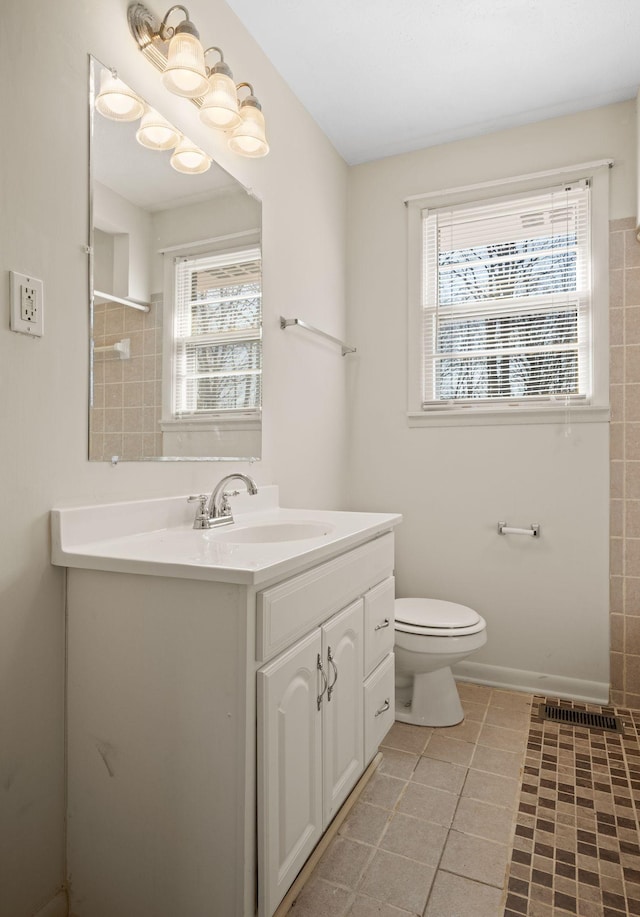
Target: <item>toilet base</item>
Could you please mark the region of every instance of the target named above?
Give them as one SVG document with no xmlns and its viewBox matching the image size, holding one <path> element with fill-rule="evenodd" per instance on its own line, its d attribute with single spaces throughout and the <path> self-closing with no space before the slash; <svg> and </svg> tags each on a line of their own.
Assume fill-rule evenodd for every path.
<svg viewBox="0 0 640 917">
<path fill-rule="evenodd" d="M 449 666 L 428 673 L 413 675 L 413 692 L 409 695 L 406 690 L 397 690 L 395 717 L 396 721 L 422 726 L 443 727 L 456 725 L 464 719 L 464 714 L 453 675 Z M 409 696 L 411 700 L 410 706 L 406 706 Z"/>
</svg>

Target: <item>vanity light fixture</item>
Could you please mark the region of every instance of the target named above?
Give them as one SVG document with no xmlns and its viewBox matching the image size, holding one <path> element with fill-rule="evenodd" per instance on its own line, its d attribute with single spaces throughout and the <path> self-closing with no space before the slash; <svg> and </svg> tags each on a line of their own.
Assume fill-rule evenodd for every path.
<svg viewBox="0 0 640 917">
<path fill-rule="evenodd" d="M 186 137 L 182 137 L 175 149 L 171 157 L 170 162 L 171 166 L 177 171 L 186 174 L 197 174 L 206 172 L 210 168 L 212 160 L 209 156 Z"/>
<path fill-rule="evenodd" d="M 111 120 L 129 122 L 140 118 L 144 110 L 144 103 L 124 82 L 117 77 L 116 71 L 103 68 L 100 74 L 100 89 L 95 101 L 95 106 L 100 113 Z"/>
<path fill-rule="evenodd" d="M 240 124 L 230 133 L 229 146 L 232 151 L 244 156 L 256 158 L 267 155 L 269 148 L 265 133 L 265 122 L 258 99 L 254 96 L 253 87 L 248 83 L 240 83 L 237 88 L 248 87 L 251 95 L 246 96 L 240 104 Z"/>
<path fill-rule="evenodd" d="M 199 40 L 199 33 L 190 19 L 188 10 L 184 6 L 174 5 L 168 11 L 160 24 L 160 38 L 170 38 L 167 54 L 167 64 L 162 76 L 163 83 L 168 90 L 177 95 L 188 98 L 199 98 L 208 91 L 208 83 L 204 57 L 204 51 Z M 175 28 L 167 26 L 167 19 L 176 10 L 182 11 L 186 17 Z"/>
<path fill-rule="evenodd" d="M 141 145 L 151 150 L 166 150 L 173 149 L 179 142 L 181 138 L 180 132 L 168 121 L 154 109 L 150 107 L 146 107 L 136 134 L 136 138 Z"/>
<path fill-rule="evenodd" d="M 265 156 L 269 151 L 265 133 L 265 122 L 261 107 L 249 83 L 234 84 L 232 73 L 224 59 L 222 50 L 212 46 L 203 52 L 197 31 L 190 19 L 188 10 L 183 6 L 171 6 L 161 21 L 140 2 L 129 4 L 127 13 L 129 28 L 141 51 L 162 74 L 163 84 L 172 92 L 188 98 L 200 109 L 201 120 L 210 127 L 229 132 L 229 148 L 239 155 L 251 157 Z M 167 26 L 168 19 L 177 9 L 186 16 L 178 26 Z M 220 55 L 220 60 L 210 69 L 204 62 L 205 55 L 214 50 Z M 247 86 L 251 93 L 238 104 L 237 90 Z"/>
<path fill-rule="evenodd" d="M 200 118 L 203 123 L 214 128 L 224 130 L 230 130 L 236 127 L 240 122 L 239 108 L 236 85 L 233 80 L 231 71 L 224 59 L 222 50 L 216 47 L 210 47 L 205 52 L 205 57 L 209 52 L 216 51 L 220 56 L 220 60 L 214 66 L 209 69 L 208 91 L 202 102 L 200 110 Z"/>
</svg>

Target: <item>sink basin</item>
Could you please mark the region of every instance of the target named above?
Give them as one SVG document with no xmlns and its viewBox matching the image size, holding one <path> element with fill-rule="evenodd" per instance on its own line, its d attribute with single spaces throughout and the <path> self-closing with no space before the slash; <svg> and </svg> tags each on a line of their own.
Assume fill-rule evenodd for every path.
<svg viewBox="0 0 640 917">
<path fill-rule="evenodd" d="M 219 532 L 215 532 L 213 541 L 238 544 L 247 543 L 259 544 L 292 541 L 321 537 L 330 534 L 335 527 L 329 523 L 307 522 L 300 522 L 282 522 L 268 523 L 238 528 L 230 527 Z"/>
</svg>

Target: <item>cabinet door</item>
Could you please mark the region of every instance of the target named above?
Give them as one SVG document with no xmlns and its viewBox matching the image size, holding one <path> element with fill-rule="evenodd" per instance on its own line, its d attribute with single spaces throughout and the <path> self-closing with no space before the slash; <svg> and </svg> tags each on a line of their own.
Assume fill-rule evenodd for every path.
<svg viewBox="0 0 640 917">
<path fill-rule="evenodd" d="M 323 641 L 323 658 L 329 681 L 329 688 L 322 704 L 323 726 L 323 741 L 324 827 L 332 819 L 363 771 L 363 694 L 362 690 L 363 668 L 363 603 L 360 599 L 336 615 L 322 627 Z"/>
<path fill-rule="evenodd" d="M 318 708 L 318 698 L 325 684 L 317 663 L 321 660 L 321 631 L 317 629 L 257 673 L 258 719 L 258 817 L 259 915 L 271 915 L 300 870 L 322 834 L 322 715 Z"/>
</svg>

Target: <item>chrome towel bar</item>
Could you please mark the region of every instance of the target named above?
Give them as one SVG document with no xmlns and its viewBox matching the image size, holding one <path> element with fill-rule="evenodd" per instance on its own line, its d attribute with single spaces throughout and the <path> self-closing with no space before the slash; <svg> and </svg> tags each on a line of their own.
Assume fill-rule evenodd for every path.
<svg viewBox="0 0 640 917">
<path fill-rule="evenodd" d="M 347 354 L 356 352 L 356 348 L 348 345 L 339 339 L 311 325 L 304 321 L 297 318 L 287 319 L 281 316 L 280 319 L 280 326 L 283 330 L 290 326 L 296 325 L 304 329 L 321 336 L 339 345 L 341 348 L 343 357 Z"/>
<path fill-rule="evenodd" d="M 505 522 L 498 522 L 497 529 L 499 535 L 507 535 L 511 534 L 516 535 L 522 535 L 534 537 L 540 537 L 541 528 L 539 523 L 532 523 L 529 529 L 510 526 Z"/>
</svg>

